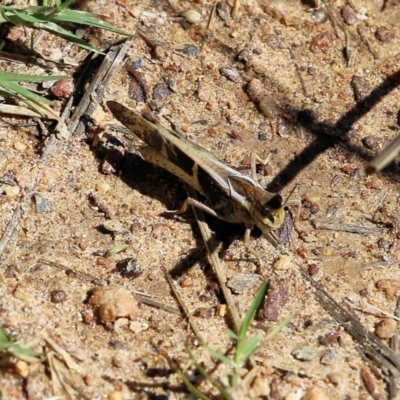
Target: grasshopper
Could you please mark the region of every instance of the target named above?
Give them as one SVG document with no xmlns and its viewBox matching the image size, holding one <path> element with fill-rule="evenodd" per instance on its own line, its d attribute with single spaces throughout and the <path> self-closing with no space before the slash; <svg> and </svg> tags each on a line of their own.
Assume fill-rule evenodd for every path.
<svg viewBox="0 0 400 400">
<path fill-rule="evenodd" d="M 256 225 L 271 244 L 275 247 L 279 245 L 279 239 L 272 233 L 284 223 L 285 215 L 283 200 L 281 195 L 266 192 L 256 180 L 244 175 L 230 167 L 206 150 L 178 133 L 154 124 L 139 114 L 114 101 L 108 101 L 107 105 L 116 119 L 148 145 L 139 150 L 142 157 L 147 161 L 168 171 L 181 179 L 203 195 L 207 200 L 207 205 L 188 197 L 182 207 L 177 213 L 183 213 L 190 204 L 220 219 L 234 223 L 243 223 L 246 228 L 244 241 L 247 246 L 249 245 L 251 229 Z"/>
</svg>

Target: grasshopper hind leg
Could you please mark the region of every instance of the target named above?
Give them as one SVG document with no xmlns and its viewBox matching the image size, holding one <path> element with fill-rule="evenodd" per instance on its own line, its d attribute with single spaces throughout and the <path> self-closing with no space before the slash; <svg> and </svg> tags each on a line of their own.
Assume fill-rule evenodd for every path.
<svg viewBox="0 0 400 400">
<path fill-rule="evenodd" d="M 176 210 L 165 211 L 167 212 L 165 213 L 171 214 L 175 214 L 177 215 L 182 214 L 187 210 L 188 206 L 192 206 L 197 208 L 217 218 L 219 218 L 218 214 L 215 211 L 199 201 L 194 199 L 188 196 L 180 209 Z"/>
</svg>

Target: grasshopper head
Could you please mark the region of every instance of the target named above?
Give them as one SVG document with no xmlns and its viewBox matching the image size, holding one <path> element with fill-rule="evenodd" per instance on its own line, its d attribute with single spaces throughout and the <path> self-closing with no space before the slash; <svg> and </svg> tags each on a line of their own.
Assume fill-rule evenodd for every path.
<svg viewBox="0 0 400 400">
<path fill-rule="evenodd" d="M 283 206 L 283 200 L 281 194 L 276 194 L 272 196 L 272 198 L 270 194 L 260 197 L 254 206 L 253 215 L 256 225 L 264 232 L 272 231 L 277 229 L 283 224 L 285 217 L 285 212 Z"/>
</svg>

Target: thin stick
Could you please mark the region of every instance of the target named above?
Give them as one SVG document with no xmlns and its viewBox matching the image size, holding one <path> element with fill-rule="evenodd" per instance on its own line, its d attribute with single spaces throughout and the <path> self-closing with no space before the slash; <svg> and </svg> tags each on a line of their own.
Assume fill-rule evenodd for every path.
<svg viewBox="0 0 400 400">
<path fill-rule="evenodd" d="M 189 322 L 189 323 L 197 338 L 201 344 L 204 344 L 205 342 L 201 335 L 200 330 L 197 325 L 195 321 L 190 314 L 188 309 L 185 304 L 176 287 L 167 270 L 164 268 L 165 272 L 165 276 L 170 286 L 173 293 L 184 313 Z"/>
<path fill-rule="evenodd" d="M 391 400 L 396 398 L 397 397 L 398 389 L 397 385 L 396 378 L 393 374 L 390 374 L 389 383 L 389 399 Z M 396 353 L 398 353 L 398 336 L 397 329 L 395 333 L 390 340 L 390 346 L 392 350 Z M 400 317 L 400 297 L 398 297 L 395 312 L 396 317 Z"/>
<path fill-rule="evenodd" d="M 371 174 L 379 172 L 395 159 L 400 151 L 400 135 L 399 135 L 367 165 L 366 170 L 366 174 Z"/>
</svg>

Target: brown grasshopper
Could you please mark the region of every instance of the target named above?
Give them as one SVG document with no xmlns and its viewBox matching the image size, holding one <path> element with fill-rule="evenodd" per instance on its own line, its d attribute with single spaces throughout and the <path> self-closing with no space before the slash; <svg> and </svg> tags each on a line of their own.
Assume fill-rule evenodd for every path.
<svg viewBox="0 0 400 400">
<path fill-rule="evenodd" d="M 208 151 L 176 132 L 171 131 L 161 126 L 156 125 L 137 113 L 114 101 L 108 101 L 107 105 L 116 119 L 148 145 L 140 149 L 140 153 L 145 160 L 168 171 L 181 179 L 200 193 L 207 199 L 207 205 L 188 197 L 178 213 L 184 212 L 190 204 L 220 219 L 234 223 L 242 223 L 246 226 L 245 243 L 249 244 L 251 230 L 256 225 L 271 244 L 275 247 L 279 245 L 279 239 L 272 233 L 283 224 L 285 217 L 282 195 L 266 192 L 256 180 L 242 174 L 226 165 Z"/>
</svg>

